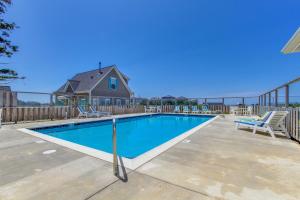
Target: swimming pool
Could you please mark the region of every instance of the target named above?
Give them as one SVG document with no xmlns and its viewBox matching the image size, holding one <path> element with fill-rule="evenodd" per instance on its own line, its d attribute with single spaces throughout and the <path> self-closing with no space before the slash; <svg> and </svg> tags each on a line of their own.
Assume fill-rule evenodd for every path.
<svg viewBox="0 0 300 200">
<path fill-rule="evenodd" d="M 133 160 L 151 150 L 156 149 L 163 144 L 167 143 L 202 124 L 211 120 L 215 116 L 201 115 L 162 114 L 154 114 L 152 115 L 148 115 L 132 117 L 120 118 L 116 120 L 117 128 L 117 151 L 118 155 L 127 159 Z M 58 141 L 65 141 L 69 144 L 82 147 L 86 147 L 94 151 L 97 150 L 102 153 L 111 155 L 112 151 L 112 119 L 104 120 L 91 122 L 66 124 L 58 126 L 33 128 L 29 131 L 33 131 L 35 135 L 44 139 L 50 138 L 58 139 Z"/>
</svg>

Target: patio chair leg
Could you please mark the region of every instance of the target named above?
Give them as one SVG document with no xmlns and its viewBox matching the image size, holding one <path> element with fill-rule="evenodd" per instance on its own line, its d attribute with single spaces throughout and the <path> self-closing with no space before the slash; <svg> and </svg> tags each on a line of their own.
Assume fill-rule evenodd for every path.
<svg viewBox="0 0 300 200">
<path fill-rule="evenodd" d="M 239 123 L 236 123 L 236 130 L 240 129 L 239 128 Z"/>
<path fill-rule="evenodd" d="M 286 137 L 290 139 L 291 137 L 286 128 L 285 127 L 283 128 L 285 133 Z"/>
<path fill-rule="evenodd" d="M 286 128 L 284 125 L 285 124 L 282 124 L 278 127 L 282 128 L 283 131 L 286 136 L 286 137 L 290 139 L 291 137 Z"/>
<path fill-rule="evenodd" d="M 273 138 L 275 139 L 276 138 L 273 130 L 269 127 L 267 128 L 269 133 L 272 137 Z"/>
<path fill-rule="evenodd" d="M 256 134 L 256 124 L 253 129 L 253 134 Z"/>
</svg>

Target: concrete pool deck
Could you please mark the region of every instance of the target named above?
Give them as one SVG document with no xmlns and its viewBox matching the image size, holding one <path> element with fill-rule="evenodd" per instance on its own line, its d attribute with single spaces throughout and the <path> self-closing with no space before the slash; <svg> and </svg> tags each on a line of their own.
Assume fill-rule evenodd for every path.
<svg viewBox="0 0 300 200">
<path fill-rule="evenodd" d="M 292 199 L 300 199 L 300 144 L 284 138 L 273 139 L 267 134 L 259 134 L 253 135 L 250 131 L 240 130 L 235 130 L 232 117 L 227 115 L 225 119 L 219 118 L 187 138 L 133 171 L 126 169 L 128 180 L 123 182 L 112 174 L 112 164 L 110 163 L 40 139 L 17 131 L 17 128 L 63 123 L 76 120 L 65 120 L 46 122 L 41 122 L 4 126 L 0 131 L 0 199 L 73 199 L 131 199 L 227 199 Z"/>
</svg>

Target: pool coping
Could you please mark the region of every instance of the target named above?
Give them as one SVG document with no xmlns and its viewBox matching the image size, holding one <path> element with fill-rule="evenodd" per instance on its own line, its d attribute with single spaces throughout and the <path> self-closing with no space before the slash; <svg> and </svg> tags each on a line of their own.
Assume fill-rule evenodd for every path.
<svg viewBox="0 0 300 200">
<path fill-rule="evenodd" d="M 205 126 L 217 119 L 220 115 L 196 115 L 199 116 L 215 116 L 203 123 L 183 133 L 160 145 L 132 159 L 127 158 L 118 156 L 118 162 L 123 164 L 127 168 L 133 170 L 144 164 L 157 156 L 183 140 L 189 136 L 193 134 Z M 103 151 L 78 144 L 61 139 L 44 134 L 31 130 L 28 128 L 20 128 L 16 130 L 42 139 L 71 149 L 88 155 L 94 157 L 113 163 L 113 154 L 108 153 Z M 129 116 L 121 116 L 117 118 L 133 118 L 139 116 L 147 116 L 148 114 L 144 115 Z M 89 121 L 92 122 L 103 121 L 110 120 L 115 117 L 110 118 L 101 120 L 93 121 Z M 59 126 L 64 125 L 72 124 L 75 122 L 71 122 L 63 124 L 59 124 Z M 178 115 L 188 115 L 190 114 L 181 114 L 175 113 Z M 155 115 L 155 113 L 152 113 L 148 115 Z M 56 124 L 51 126 L 57 126 Z M 165 113 L 168 114 L 173 114 L 171 113 Z M 160 112 L 156 114 L 161 114 Z M 191 114 L 192 116 L 196 114 Z M 50 127 L 49 125 L 45 127 Z M 36 128 L 43 127 L 41 126 Z M 87 122 L 82 122 L 85 123 Z"/>
</svg>

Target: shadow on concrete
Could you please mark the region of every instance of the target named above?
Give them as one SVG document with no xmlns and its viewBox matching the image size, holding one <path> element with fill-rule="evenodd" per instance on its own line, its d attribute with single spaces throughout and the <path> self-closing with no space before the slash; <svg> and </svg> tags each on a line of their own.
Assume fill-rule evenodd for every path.
<svg viewBox="0 0 300 200">
<path fill-rule="evenodd" d="M 271 137 L 271 136 L 268 132 L 264 132 L 257 130 L 256 133 L 258 135 L 269 137 Z M 279 134 L 275 132 L 275 133 L 276 138 L 285 139 L 283 140 L 288 140 L 290 139 L 286 136 L 282 134 Z M 253 130 L 251 129 L 247 129 L 241 128 L 239 129 L 250 133 L 253 134 Z"/>
<path fill-rule="evenodd" d="M 128 180 L 128 178 L 125 166 L 124 165 L 123 161 L 121 156 L 118 156 L 119 160 L 118 158 L 119 161 L 118 166 L 117 164 L 118 168 L 116 176 L 117 177 L 123 182 L 127 182 Z"/>
</svg>

